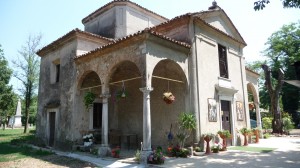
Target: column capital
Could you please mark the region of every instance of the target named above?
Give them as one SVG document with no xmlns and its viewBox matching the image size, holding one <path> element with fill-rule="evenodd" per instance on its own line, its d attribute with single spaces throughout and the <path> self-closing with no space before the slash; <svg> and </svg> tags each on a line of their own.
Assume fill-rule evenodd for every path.
<svg viewBox="0 0 300 168">
<path fill-rule="evenodd" d="M 105 99 L 106 98 L 110 98 L 111 96 L 111 94 L 107 93 L 103 93 L 105 94 L 100 94 L 100 98 Z"/>
<path fill-rule="evenodd" d="M 141 92 L 142 91 L 144 93 L 148 93 L 154 90 L 153 89 L 152 87 L 145 87 L 143 88 L 139 88 Z"/>
</svg>

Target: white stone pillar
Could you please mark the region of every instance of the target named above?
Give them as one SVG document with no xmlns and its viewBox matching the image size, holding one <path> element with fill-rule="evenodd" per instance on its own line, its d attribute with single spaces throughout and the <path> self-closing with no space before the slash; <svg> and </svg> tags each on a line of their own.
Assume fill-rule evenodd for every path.
<svg viewBox="0 0 300 168">
<path fill-rule="evenodd" d="M 108 94 L 103 94 L 101 95 L 102 101 L 102 133 L 101 138 L 102 140 L 100 148 L 98 150 L 98 154 L 100 157 L 104 157 L 109 155 L 110 154 L 110 150 L 108 142 L 108 98 L 111 96 Z"/>
<path fill-rule="evenodd" d="M 140 89 L 143 93 L 143 141 L 141 155 L 141 161 L 143 164 L 147 164 L 147 159 L 151 152 L 152 151 L 151 146 L 151 120 L 150 101 L 150 92 L 154 89 L 150 87 L 146 87 L 144 88 L 140 88 Z"/>
<path fill-rule="evenodd" d="M 150 92 L 154 89 L 150 87 L 146 87 L 144 88 L 140 88 L 140 89 L 143 93 L 143 146 L 142 150 L 145 151 L 151 151 L 151 120 L 150 103 Z"/>
<path fill-rule="evenodd" d="M 102 99 L 102 146 L 108 146 L 108 98 L 111 96 L 108 94 L 105 94 L 101 95 Z"/>
<path fill-rule="evenodd" d="M 262 130 L 261 113 L 260 115 L 260 112 L 259 103 L 255 102 L 256 117 L 257 125 L 257 129 L 258 127 L 261 131 L 260 132 L 260 137 L 262 138 L 263 137 Z"/>
</svg>

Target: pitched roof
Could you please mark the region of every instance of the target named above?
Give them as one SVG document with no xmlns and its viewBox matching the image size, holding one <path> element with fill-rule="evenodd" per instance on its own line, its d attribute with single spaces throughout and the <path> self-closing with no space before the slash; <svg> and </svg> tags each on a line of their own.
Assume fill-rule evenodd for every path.
<svg viewBox="0 0 300 168">
<path fill-rule="evenodd" d="M 95 34 L 80 30 L 80 29 L 77 28 L 73 30 L 64 35 L 46 46 L 37 51 L 37 55 L 42 56 L 43 56 L 49 52 L 64 44 L 64 42 L 70 39 L 76 35 L 76 34 L 79 35 L 87 36 L 87 37 L 96 39 L 97 40 L 102 40 L 108 43 L 114 41 L 113 39 L 108 38 L 100 36 Z"/>
<path fill-rule="evenodd" d="M 245 67 L 245 70 L 254 74 L 260 76 L 260 74 L 254 71 L 247 67 Z"/>
<path fill-rule="evenodd" d="M 105 49 L 114 45 L 121 43 L 125 41 L 144 34 L 146 33 L 150 33 L 148 34 L 155 36 L 173 43 L 184 47 L 186 48 L 190 48 L 192 47 L 188 44 L 187 43 L 178 41 L 154 31 L 147 28 L 143 30 L 133 34 L 126 36 L 122 38 L 120 38 L 105 45 L 99 47 L 82 55 L 77 56 L 73 59 L 78 59 L 89 55 Z"/>
<path fill-rule="evenodd" d="M 131 4 L 148 12 L 158 16 L 166 20 L 170 20 L 169 19 L 154 12 L 137 4 L 137 3 L 132 2 L 129 0 L 115 0 L 111 2 L 110 2 L 103 6 L 98 9 L 90 14 L 84 18 L 83 17 L 82 22 L 83 24 L 87 22 L 91 19 L 98 15 L 102 10 L 110 6 L 112 7 L 116 5 L 120 2 L 130 3 Z"/>
<path fill-rule="evenodd" d="M 205 16 L 202 14 L 206 13 L 208 14 L 210 13 L 217 12 L 215 11 L 223 13 L 230 23 L 235 31 L 238 35 L 241 40 L 237 40 L 239 41 L 246 45 L 247 45 L 245 41 L 235 26 L 230 18 L 222 8 L 218 6 L 219 9 L 217 10 L 210 10 L 202 12 L 201 11 L 201 15 L 198 16 L 203 20 L 205 19 L 201 18 L 201 16 Z M 219 31 L 221 31 L 220 29 Z"/>
<path fill-rule="evenodd" d="M 236 28 L 233 23 L 223 9 L 220 8 L 219 10 L 213 10 L 203 11 L 191 13 L 187 13 L 176 17 L 172 19 L 155 26 L 149 29 L 154 30 L 155 30 L 158 28 L 164 27 L 168 26 L 168 25 L 178 21 L 178 20 L 185 19 L 192 17 L 196 20 L 201 21 L 199 22 L 203 23 L 213 29 L 230 38 L 236 41 L 245 45 L 247 45 L 246 43 Z M 241 40 L 238 39 L 230 35 L 215 27 L 206 22 L 201 16 L 211 13 L 216 12 L 216 11 L 220 11 L 223 12 L 226 17 L 229 21 L 231 25 L 232 25 L 234 29 L 237 33 Z"/>
</svg>

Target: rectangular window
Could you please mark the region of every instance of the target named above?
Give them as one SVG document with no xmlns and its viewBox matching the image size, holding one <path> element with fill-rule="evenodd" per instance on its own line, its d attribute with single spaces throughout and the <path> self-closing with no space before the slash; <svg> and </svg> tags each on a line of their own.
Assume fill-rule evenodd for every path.
<svg viewBox="0 0 300 168">
<path fill-rule="evenodd" d="M 94 103 L 93 108 L 93 129 L 100 129 L 102 126 L 102 104 L 100 103 Z"/>
<path fill-rule="evenodd" d="M 218 47 L 219 58 L 219 62 L 220 76 L 224 78 L 228 78 L 227 79 L 229 78 L 228 74 L 228 70 L 227 57 L 226 47 L 223 46 L 219 44 Z"/>
<path fill-rule="evenodd" d="M 56 67 L 56 83 L 60 82 L 59 81 L 60 75 L 60 64 L 57 64 Z"/>
</svg>

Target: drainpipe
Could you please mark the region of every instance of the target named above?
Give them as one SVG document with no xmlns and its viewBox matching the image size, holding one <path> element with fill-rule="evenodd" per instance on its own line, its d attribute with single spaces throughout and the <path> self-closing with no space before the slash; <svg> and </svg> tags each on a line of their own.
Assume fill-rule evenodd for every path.
<svg viewBox="0 0 300 168">
<path fill-rule="evenodd" d="M 191 109 L 194 113 L 196 118 L 197 126 L 194 139 L 195 142 L 199 142 L 200 140 L 201 129 L 199 128 L 201 127 L 200 120 L 199 105 L 198 88 L 197 69 L 198 71 L 197 62 L 197 50 L 195 32 L 195 26 L 193 21 L 193 17 L 191 15 L 190 19 L 189 28 L 189 33 L 191 40 L 192 46 L 191 51 L 190 70 L 191 74 L 190 72 L 190 103 Z"/>
</svg>

